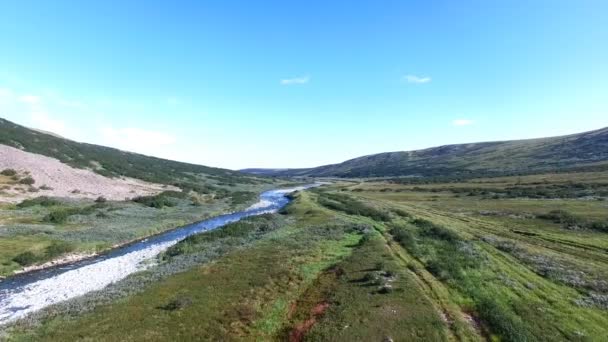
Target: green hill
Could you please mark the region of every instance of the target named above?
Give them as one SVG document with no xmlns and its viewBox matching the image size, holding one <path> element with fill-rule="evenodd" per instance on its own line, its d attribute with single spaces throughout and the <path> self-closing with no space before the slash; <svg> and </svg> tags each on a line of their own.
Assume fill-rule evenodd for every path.
<svg viewBox="0 0 608 342">
<path fill-rule="evenodd" d="M 77 142 L 36 130 L 30 129 L 0 118 L 0 144 L 16 147 L 25 151 L 55 158 L 73 167 L 90 169 L 102 175 L 110 177 L 125 176 L 162 184 L 183 185 L 183 183 L 199 183 L 202 176 L 226 183 L 232 183 L 249 182 L 249 178 L 235 171 L 180 162 L 163 159 L 91 144 Z"/>
<path fill-rule="evenodd" d="M 503 175 L 587 169 L 608 168 L 608 127 L 599 130 L 564 136 L 534 139 L 449 145 L 440 146 L 416 151 L 382 153 L 360 157 L 337 164 L 323 166 L 307 169 L 295 169 L 272 172 L 266 172 L 265 174 L 289 176 L 340 177 L 385 177 L 408 176 L 414 177 L 477 176 Z"/>
</svg>

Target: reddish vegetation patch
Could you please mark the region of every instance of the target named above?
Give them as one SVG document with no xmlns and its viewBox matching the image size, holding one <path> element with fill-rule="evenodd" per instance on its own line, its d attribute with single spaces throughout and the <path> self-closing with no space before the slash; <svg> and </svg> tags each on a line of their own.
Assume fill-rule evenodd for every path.
<svg viewBox="0 0 608 342">
<path fill-rule="evenodd" d="M 323 314 L 327 309 L 329 307 L 329 303 L 324 302 L 318 304 L 311 310 L 311 314 L 315 316 L 319 316 Z"/>
<path fill-rule="evenodd" d="M 298 342 L 302 341 L 305 334 L 313 327 L 317 320 L 329 307 L 329 303 L 325 302 L 321 302 L 316 305 L 312 308 L 310 313 L 311 317 L 296 325 L 289 335 L 289 342 Z"/>
</svg>

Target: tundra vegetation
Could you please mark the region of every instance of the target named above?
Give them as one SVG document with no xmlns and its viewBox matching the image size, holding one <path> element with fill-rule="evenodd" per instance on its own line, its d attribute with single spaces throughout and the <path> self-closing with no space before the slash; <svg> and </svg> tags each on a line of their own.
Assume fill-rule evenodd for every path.
<svg viewBox="0 0 608 342">
<path fill-rule="evenodd" d="M 12 325 L 7 331 L 11 340 L 119 340 L 146 339 L 211 340 L 221 336 L 228 340 L 318 340 L 547 341 L 603 341 L 608 334 L 608 234 L 604 228 L 608 220 L 608 204 L 602 189 L 608 178 L 604 171 L 470 179 L 462 182 L 405 184 L 392 181 L 346 181 L 292 195 L 293 200 L 281 213 L 252 218 L 185 239 L 159 256 L 157 265 L 94 294 L 48 308 L 42 312 Z M 586 196 L 530 196 L 525 191 L 502 196 L 510 188 L 534 188 L 540 181 L 545 187 L 587 190 Z M 141 204 L 144 210 L 155 210 Z"/>
<path fill-rule="evenodd" d="M 191 164 L 156 158 L 96 145 L 81 143 L 29 129 L 0 118 L 0 143 L 29 152 L 54 158 L 75 168 L 88 169 L 104 176 L 115 178 L 129 177 L 156 183 L 166 191 L 150 196 L 132 196 L 110 200 L 102 195 L 94 199 L 56 198 L 45 195 L 46 190 L 52 190 L 49 186 L 37 183 L 30 170 L 6 168 L 0 170 L 0 277 L 8 276 L 25 267 L 44 263 L 71 253 L 83 253 L 100 252 L 115 246 L 231 211 L 243 209 L 257 201 L 258 194 L 263 191 L 293 184 L 293 181 L 244 175 L 234 171 Z M 32 194 L 19 203 L 12 204 L 1 202 L 12 196 L 15 192 Z M 81 189 L 72 189 L 71 194 L 81 194 Z"/>
<path fill-rule="evenodd" d="M 218 180 L 211 180 L 200 176 L 198 183 L 192 183 L 177 191 L 165 191 L 153 196 L 143 196 L 125 201 L 110 201 L 103 197 L 99 197 L 95 200 L 55 198 L 42 195 L 16 204 L 0 204 L 0 276 L 6 276 L 26 266 L 43 263 L 60 257 L 69 253 L 82 253 L 101 252 L 114 246 L 159 233 L 169 229 L 195 222 L 230 211 L 243 209 L 255 202 L 259 192 L 289 184 L 289 182 L 273 179 L 257 179 L 252 183 L 248 177 L 245 183 L 224 184 Z M 71 248 L 62 248 L 60 254 L 56 247 L 62 243 Z"/>
</svg>

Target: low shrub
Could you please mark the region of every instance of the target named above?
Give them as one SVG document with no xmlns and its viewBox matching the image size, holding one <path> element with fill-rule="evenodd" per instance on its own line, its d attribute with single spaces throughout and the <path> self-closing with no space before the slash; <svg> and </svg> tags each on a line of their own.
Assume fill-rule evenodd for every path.
<svg viewBox="0 0 608 342">
<path fill-rule="evenodd" d="M 567 211 L 563 210 L 553 210 L 545 214 L 543 214 L 536 216 L 540 219 L 549 220 L 555 223 L 562 224 L 564 228 L 569 229 L 587 229 L 594 230 L 602 232 L 608 232 L 608 222 L 592 221 L 586 220 L 571 213 Z"/>
<path fill-rule="evenodd" d="M 412 223 L 421 229 L 421 235 L 432 238 L 438 240 L 442 240 L 450 242 L 460 241 L 462 239 L 455 232 L 451 230 L 441 226 L 437 225 L 430 221 L 422 219 L 415 219 Z"/>
<path fill-rule="evenodd" d="M 17 171 L 9 168 L 10 169 L 5 169 L 0 172 L 1 175 L 10 177 L 13 176 L 17 175 Z"/>
<path fill-rule="evenodd" d="M 391 210 L 397 215 L 403 218 L 411 218 L 412 216 L 411 214 L 404 210 L 397 208 L 392 208 Z"/>
<path fill-rule="evenodd" d="M 559 223 L 564 225 L 567 227 L 571 227 L 580 225 L 582 223 L 582 219 L 579 218 L 567 211 L 563 210 L 553 210 L 545 214 L 538 215 L 538 218 L 552 221 L 555 223 Z"/>
<path fill-rule="evenodd" d="M 160 308 L 163 310 L 170 311 L 174 311 L 183 309 L 189 306 L 193 303 L 192 299 L 188 297 L 179 297 L 172 300 L 168 303 Z"/>
<path fill-rule="evenodd" d="M 33 264 L 39 260 L 38 256 L 36 256 L 33 252 L 27 251 L 26 251 L 14 257 L 12 260 L 22 266 L 27 266 Z"/>
<path fill-rule="evenodd" d="M 43 218 L 44 222 L 56 223 L 57 224 L 65 223 L 70 216 L 77 215 L 88 215 L 94 212 L 96 208 L 96 205 L 91 206 L 71 208 L 60 208 L 52 211 Z"/>
<path fill-rule="evenodd" d="M 231 205 L 234 206 L 247 203 L 255 199 L 257 195 L 253 192 L 245 191 L 235 191 L 237 192 L 233 192 L 230 194 L 231 200 Z"/>
<path fill-rule="evenodd" d="M 322 193 L 319 197 L 318 203 L 330 209 L 344 212 L 348 214 L 355 215 L 365 216 L 377 221 L 383 221 L 387 222 L 391 220 L 391 217 L 388 212 L 371 207 L 352 198 L 347 195 L 326 193 Z"/>
<path fill-rule="evenodd" d="M 70 215 L 68 210 L 66 209 L 60 209 L 52 211 L 43 218 L 43 221 L 46 222 L 54 223 L 58 224 L 65 223 L 69 217 Z"/>
<path fill-rule="evenodd" d="M 228 238 L 248 238 L 255 239 L 256 236 L 260 236 L 278 228 L 279 224 L 273 221 L 273 216 L 269 214 L 266 214 L 248 218 L 228 224 L 218 229 L 212 230 L 189 236 L 183 240 L 167 249 L 162 257 L 166 259 L 180 255 L 187 254 L 202 249 L 204 244 L 211 243 Z"/>
<path fill-rule="evenodd" d="M 394 240 L 411 253 L 416 254 L 417 246 L 416 242 L 415 237 L 412 231 L 407 228 L 403 226 L 398 225 L 394 225 L 390 230 L 390 234 L 393 236 Z"/>
<path fill-rule="evenodd" d="M 61 202 L 55 199 L 47 197 L 48 196 L 41 196 L 31 199 L 27 199 L 18 204 L 17 205 L 18 208 L 23 208 L 30 207 L 38 205 L 45 207 L 55 206 L 61 204 Z"/>
<path fill-rule="evenodd" d="M 35 181 L 31 176 L 28 176 L 20 180 L 19 181 L 20 184 L 28 185 L 32 185 L 36 182 Z"/>
<path fill-rule="evenodd" d="M 500 335 L 502 341 L 512 341 L 517 342 L 534 340 L 529 335 L 523 323 L 519 317 L 512 313 L 510 309 L 489 296 L 479 296 L 476 302 L 476 310 L 480 318 L 488 324 L 492 331 Z"/>
<path fill-rule="evenodd" d="M 174 191 L 165 191 L 159 194 L 150 196 L 139 196 L 132 199 L 133 202 L 139 203 L 149 207 L 160 209 L 167 207 L 172 207 L 177 204 L 171 199 L 184 199 L 189 197 L 187 193 Z"/>
<path fill-rule="evenodd" d="M 64 241 L 54 241 L 53 243 L 45 248 L 45 255 L 49 258 L 51 259 L 71 252 L 75 250 L 75 246 L 71 243 Z"/>
</svg>

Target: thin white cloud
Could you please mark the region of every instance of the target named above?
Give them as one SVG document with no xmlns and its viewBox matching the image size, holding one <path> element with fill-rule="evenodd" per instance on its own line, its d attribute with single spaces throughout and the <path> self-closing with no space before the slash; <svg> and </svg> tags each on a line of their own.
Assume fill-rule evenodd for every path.
<svg viewBox="0 0 608 342">
<path fill-rule="evenodd" d="M 280 84 L 285 85 L 292 85 L 305 84 L 309 82 L 310 81 L 310 77 L 308 76 L 304 76 L 302 77 L 297 77 L 293 78 L 283 79 L 280 81 Z"/>
<path fill-rule="evenodd" d="M 44 111 L 35 111 L 30 114 L 32 123 L 34 127 L 47 132 L 55 133 L 60 135 L 65 136 L 67 132 L 66 125 L 64 121 L 55 119 L 49 117 L 48 113 Z"/>
<path fill-rule="evenodd" d="M 0 88 L 0 105 L 6 104 L 12 102 L 14 98 L 14 94 L 11 89 L 5 88 Z"/>
<path fill-rule="evenodd" d="M 68 132 L 67 126 L 65 122 L 51 117 L 48 107 L 40 96 L 28 94 L 18 96 L 9 90 L 2 92 L 12 96 L 13 99 L 16 99 L 16 102 L 21 103 L 21 110 L 29 115 L 30 120 L 29 125 L 34 128 L 65 136 Z"/>
<path fill-rule="evenodd" d="M 20 102 L 32 105 L 36 105 L 40 103 L 40 98 L 39 96 L 31 95 L 23 95 L 18 98 L 19 102 Z"/>
<path fill-rule="evenodd" d="M 8 97 L 12 97 L 13 95 L 13 93 L 11 89 L 5 88 L 0 88 L 0 97 L 3 98 Z"/>
<path fill-rule="evenodd" d="M 79 109 L 87 109 L 87 105 L 79 101 L 70 100 L 62 99 L 57 99 L 55 102 L 59 105 L 65 107 Z"/>
<path fill-rule="evenodd" d="M 452 123 L 455 126 L 466 126 L 474 124 L 475 122 L 474 120 L 466 119 L 455 119 L 457 120 L 453 120 Z"/>
<path fill-rule="evenodd" d="M 431 77 L 425 76 L 410 75 L 412 74 L 408 75 L 403 76 L 403 80 L 407 81 L 408 83 L 421 84 L 428 83 L 432 81 Z"/>
<path fill-rule="evenodd" d="M 156 148 L 157 148 L 175 143 L 176 139 L 173 135 L 163 132 L 138 128 L 116 128 L 107 126 L 100 129 L 99 132 L 102 138 L 103 144 L 113 146 L 124 150 L 150 154 L 154 153 Z"/>
</svg>

